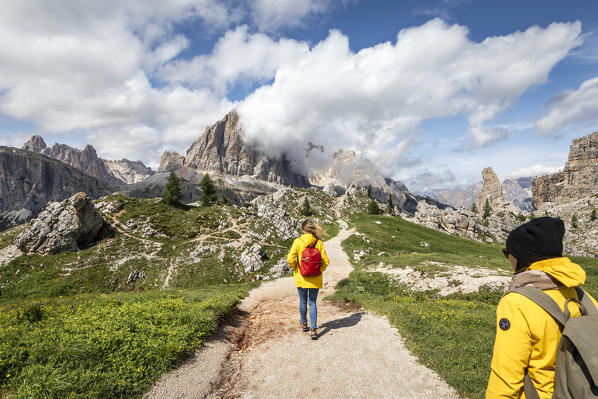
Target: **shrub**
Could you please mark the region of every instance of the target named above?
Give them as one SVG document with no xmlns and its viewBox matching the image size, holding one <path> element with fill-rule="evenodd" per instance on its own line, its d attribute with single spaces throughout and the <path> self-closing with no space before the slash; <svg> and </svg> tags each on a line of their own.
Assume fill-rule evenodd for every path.
<svg viewBox="0 0 598 399">
<path fill-rule="evenodd" d="M 590 215 L 590 221 L 595 221 L 597 219 L 596 210 L 597 209 L 592 209 L 592 211 Z"/>
<path fill-rule="evenodd" d="M 471 211 L 476 214 L 478 213 L 478 209 L 476 204 L 475 202 L 472 204 Z"/>
<path fill-rule="evenodd" d="M 389 198 L 387 206 L 387 213 L 391 215 L 394 215 L 394 206 L 392 200 L 392 196 L 393 195 L 389 194 Z"/>
<path fill-rule="evenodd" d="M 572 216 L 571 223 L 572 228 L 577 228 L 578 226 L 578 219 L 576 214 L 575 214 Z"/>
<path fill-rule="evenodd" d="M 164 202 L 170 205 L 174 205 L 178 204 L 182 197 L 181 192 L 181 181 L 172 170 L 166 184 L 162 199 Z"/>
<path fill-rule="evenodd" d="M 301 215 L 304 216 L 311 216 L 313 213 L 309 201 L 307 197 L 306 196 L 302 204 L 301 211 Z"/>
</svg>

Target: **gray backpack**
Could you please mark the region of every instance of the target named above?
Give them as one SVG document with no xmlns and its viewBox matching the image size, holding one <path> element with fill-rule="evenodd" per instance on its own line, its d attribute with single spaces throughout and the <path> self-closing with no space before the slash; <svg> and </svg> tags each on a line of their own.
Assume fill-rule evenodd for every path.
<svg viewBox="0 0 598 399">
<path fill-rule="evenodd" d="M 534 286 L 525 286 L 511 290 L 525 296 L 541 307 L 555 319 L 561 328 L 562 337 L 559 343 L 555 366 L 555 389 L 553 399 L 593 399 L 598 398 L 598 311 L 589 297 L 580 287 L 576 288 L 579 300 L 572 298 L 566 300 L 563 312 L 555 301 L 549 296 Z M 526 369 L 524 381 L 524 391 L 527 399 L 539 399 L 538 393 Z M 575 302 L 580 306 L 581 317 L 570 318 L 570 313 L 568 307 L 569 302 Z"/>
</svg>

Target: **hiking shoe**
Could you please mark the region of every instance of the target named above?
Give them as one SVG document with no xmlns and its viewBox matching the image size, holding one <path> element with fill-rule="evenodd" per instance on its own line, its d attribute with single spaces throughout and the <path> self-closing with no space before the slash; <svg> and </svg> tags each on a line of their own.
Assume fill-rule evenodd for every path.
<svg viewBox="0 0 598 399">
<path fill-rule="evenodd" d="M 309 329 L 307 323 L 300 322 L 300 325 L 303 332 L 305 332 L 309 331 Z"/>
<path fill-rule="evenodd" d="M 310 336 L 312 340 L 316 340 L 318 339 L 318 335 L 317 330 L 316 328 L 311 328 L 310 331 Z"/>
</svg>

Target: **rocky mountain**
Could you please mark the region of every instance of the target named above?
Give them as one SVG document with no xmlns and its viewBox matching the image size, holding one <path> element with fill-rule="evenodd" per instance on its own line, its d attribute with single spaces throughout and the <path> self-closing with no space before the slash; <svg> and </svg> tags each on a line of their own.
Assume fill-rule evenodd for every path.
<svg viewBox="0 0 598 399">
<path fill-rule="evenodd" d="M 34 135 L 23 145 L 22 149 L 25 150 L 44 154 L 61 161 L 84 172 L 89 175 L 103 180 L 111 184 L 118 185 L 131 184 L 136 183 L 152 175 L 154 172 L 140 161 L 133 162 L 125 159 L 118 161 L 109 161 L 98 157 L 95 148 L 89 144 L 82 150 L 74 148 L 64 144 L 55 143 L 52 147 L 48 147 L 42 137 L 38 135 Z"/>
<path fill-rule="evenodd" d="M 235 111 L 231 111 L 222 120 L 207 128 L 201 137 L 196 140 L 187 151 L 183 165 L 193 169 L 205 171 L 214 171 L 236 176 L 248 175 L 273 183 L 303 187 L 309 186 L 305 171 L 297 171 L 284 153 L 277 157 L 268 156 L 253 146 L 246 143 L 243 138 L 238 115 Z"/>
<path fill-rule="evenodd" d="M 535 178 L 532 182 L 533 202 L 534 209 L 540 209 L 544 208 L 546 203 L 559 204 L 572 202 L 582 198 L 589 197 L 598 194 L 598 131 L 586 136 L 573 140 L 569 151 L 568 160 L 565 165 L 563 171 L 553 174 Z M 553 205 L 546 205 L 549 208 Z"/>
<path fill-rule="evenodd" d="M 403 211 L 412 214 L 416 211 L 418 201 L 423 198 L 412 194 L 403 183 L 383 176 L 375 167 L 371 161 L 350 150 L 340 150 L 332 154 L 331 160 L 323 147 L 311 144 L 307 146 L 306 155 L 309 182 L 314 186 L 321 187 L 329 194 L 335 196 L 344 194 L 352 187 L 371 187 L 371 197 L 383 203 L 388 203 L 389 198 L 392 198 L 393 204 Z M 426 200 L 442 208 L 446 205 L 430 199 Z"/>
<path fill-rule="evenodd" d="M 0 147 L 0 225 L 7 225 L 22 222 L 41 210 L 49 201 L 61 201 L 78 192 L 83 191 L 92 198 L 97 198 L 115 191 L 117 187 L 97 178 L 84 173 L 80 170 L 48 156 L 34 152 L 7 147 Z"/>
<path fill-rule="evenodd" d="M 511 202 L 522 210 L 531 211 L 532 208 L 531 203 L 531 198 L 532 194 L 531 189 L 531 177 L 525 177 L 513 180 L 509 179 L 505 179 L 502 184 L 503 191 L 505 199 Z"/>
<path fill-rule="evenodd" d="M 477 206 L 479 210 L 483 209 L 487 200 L 490 205 L 501 204 L 505 202 L 502 186 L 497 176 L 491 167 L 488 167 L 483 169 L 482 173 L 483 179 L 481 191 L 476 201 Z"/>
</svg>

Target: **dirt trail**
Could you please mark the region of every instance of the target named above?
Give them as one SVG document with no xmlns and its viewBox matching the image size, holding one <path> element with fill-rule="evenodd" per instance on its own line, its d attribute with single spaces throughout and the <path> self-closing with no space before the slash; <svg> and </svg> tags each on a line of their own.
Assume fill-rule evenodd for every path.
<svg viewBox="0 0 598 399">
<path fill-rule="evenodd" d="M 298 297 L 292 278 L 284 278 L 263 284 L 252 292 L 240 305 L 238 315 L 220 330 L 218 334 L 180 368 L 164 376 L 145 397 L 152 398 L 293 398 L 311 394 L 321 398 L 458 398 L 457 393 L 432 371 L 419 364 L 403 345 L 401 337 L 385 318 L 364 311 L 345 309 L 318 299 L 318 322 L 320 329 L 320 338 L 314 342 L 298 328 Z M 324 245 L 332 262 L 324 275 L 324 287 L 320 292 L 320 298 L 330 294 L 339 280 L 348 276 L 352 268 L 340 244 L 350 233 L 345 230 Z"/>
</svg>

